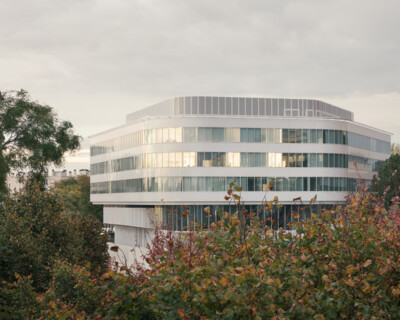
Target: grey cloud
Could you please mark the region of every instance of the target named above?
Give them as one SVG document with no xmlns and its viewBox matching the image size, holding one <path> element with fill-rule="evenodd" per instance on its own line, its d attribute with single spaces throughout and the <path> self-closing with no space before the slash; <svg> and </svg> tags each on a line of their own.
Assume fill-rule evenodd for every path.
<svg viewBox="0 0 400 320">
<path fill-rule="evenodd" d="M 124 115 L 132 110 L 171 96 L 192 94 L 285 96 L 310 97 L 316 96 L 331 99 L 350 96 L 356 92 L 366 95 L 399 92 L 400 21 L 397 16 L 400 11 L 400 3 L 394 0 L 381 2 L 300 0 L 296 1 L 186 1 L 182 0 L 158 1 L 153 0 L 139 1 L 107 0 L 65 1 L 58 0 L 24 1 L 3 0 L 0 5 L 0 88 L 15 89 L 23 86 L 38 98 L 58 108 L 63 116 L 70 119 L 86 132 L 96 127 L 89 120 L 104 128 L 123 122 Z"/>
</svg>

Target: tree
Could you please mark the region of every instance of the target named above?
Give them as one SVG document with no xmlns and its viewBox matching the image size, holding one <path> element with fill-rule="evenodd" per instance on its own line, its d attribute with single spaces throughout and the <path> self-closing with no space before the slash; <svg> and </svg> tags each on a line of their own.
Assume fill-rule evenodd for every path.
<svg viewBox="0 0 400 320">
<path fill-rule="evenodd" d="M 7 174 L 11 169 L 20 170 L 28 169 L 38 178 L 42 179 L 48 165 L 51 164 L 60 165 L 66 152 L 76 150 L 80 144 L 80 137 L 74 134 L 72 124 L 68 121 L 60 121 L 51 107 L 40 104 L 32 100 L 26 91 L 22 90 L 18 91 L 10 91 L 0 92 L 0 192 L 5 189 L 6 182 L 5 178 Z"/>
<path fill-rule="evenodd" d="M 386 208 L 392 205 L 393 202 L 392 199 L 400 194 L 399 190 L 400 184 L 400 154 L 392 154 L 384 163 L 382 167 L 378 170 L 378 176 L 373 179 L 373 189 L 382 199 Z"/>
<path fill-rule="evenodd" d="M 76 178 L 71 178 L 57 182 L 55 185 L 55 192 L 60 195 L 64 202 L 65 208 L 73 212 L 79 212 L 85 215 L 91 215 L 97 218 L 102 223 L 102 206 L 98 205 L 93 205 L 90 201 L 90 177 L 85 175 L 81 175 Z"/>
<path fill-rule="evenodd" d="M 90 269 L 99 275 L 106 270 L 108 260 L 107 247 L 107 237 L 102 234 L 102 224 L 91 216 L 66 211 L 57 195 L 47 191 L 40 190 L 37 183 L 29 179 L 24 190 L 7 198 L 4 205 L 0 210 L 0 281 L 13 282 L 17 273 L 21 276 L 31 276 L 36 291 L 46 290 L 51 279 L 51 270 L 57 260 L 64 261 L 83 266 L 90 262 Z"/>
</svg>

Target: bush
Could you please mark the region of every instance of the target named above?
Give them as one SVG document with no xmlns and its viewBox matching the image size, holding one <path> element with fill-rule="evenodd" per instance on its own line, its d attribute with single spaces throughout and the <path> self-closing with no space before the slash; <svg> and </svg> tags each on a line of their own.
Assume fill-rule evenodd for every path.
<svg viewBox="0 0 400 320">
<path fill-rule="evenodd" d="M 51 193 L 41 190 L 37 184 L 30 182 L 24 191 L 8 197 L 0 211 L 0 281 L 12 282 L 16 280 L 15 273 L 24 276 L 31 276 L 34 288 L 39 291 L 46 290 L 52 277 L 50 273 L 56 260 L 64 260 L 81 265 L 90 264 L 90 270 L 96 274 L 101 274 L 106 270 L 108 259 L 106 237 L 101 235 L 102 225 L 95 219 L 89 216 L 85 216 L 72 212 L 65 212 L 58 197 Z"/>
<path fill-rule="evenodd" d="M 226 198 L 237 201 L 237 213 L 219 212 L 221 219 L 211 225 L 210 230 L 176 234 L 169 232 L 158 232 L 155 238 L 155 245 L 145 257 L 147 265 L 135 265 L 135 273 L 123 266 L 120 274 L 110 270 L 98 277 L 85 267 L 73 266 L 69 263 L 58 263 L 54 269 L 51 283 L 46 293 L 39 297 L 42 318 L 82 319 L 86 318 L 127 319 L 400 319 L 400 255 L 399 210 L 394 207 L 387 211 L 380 202 L 364 192 L 356 193 L 346 206 L 314 213 L 308 221 L 300 221 L 300 213 L 292 213 L 297 220 L 293 223 L 291 232 L 272 230 L 254 215 L 244 210 L 239 196 L 231 187 Z M 279 205 L 277 199 L 264 204 L 267 210 Z"/>
</svg>

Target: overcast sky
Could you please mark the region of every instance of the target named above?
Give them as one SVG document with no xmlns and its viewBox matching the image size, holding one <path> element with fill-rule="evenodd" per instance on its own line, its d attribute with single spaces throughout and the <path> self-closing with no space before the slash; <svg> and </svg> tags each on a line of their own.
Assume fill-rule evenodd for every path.
<svg viewBox="0 0 400 320">
<path fill-rule="evenodd" d="M 171 97 L 193 95 L 317 98 L 355 112 L 355 120 L 394 133 L 392 141 L 400 143 L 400 1 L 336 0 L 332 1 L 310 0 L 208 1 L 196 0 L 0 0 L 0 90 L 14 90 L 22 88 L 28 91 L 33 99 L 52 106 L 62 119 L 72 121 L 78 134 L 86 137 L 124 123 L 126 114 Z"/>
</svg>

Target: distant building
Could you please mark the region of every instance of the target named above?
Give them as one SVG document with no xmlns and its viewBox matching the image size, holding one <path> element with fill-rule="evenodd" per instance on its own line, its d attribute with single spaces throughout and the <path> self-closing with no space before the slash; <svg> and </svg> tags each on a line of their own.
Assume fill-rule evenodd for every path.
<svg viewBox="0 0 400 320">
<path fill-rule="evenodd" d="M 369 185 L 377 168 L 377 164 L 390 156 L 390 133 L 355 122 L 353 113 L 321 101 L 300 99 L 241 98 L 221 97 L 183 97 L 171 99 L 130 114 L 126 117 L 126 124 L 91 137 L 91 202 L 104 205 L 104 222 L 115 226 L 115 240 L 116 244 L 144 247 L 148 240 L 147 235 L 156 222 L 165 229 L 186 230 L 192 225 L 207 227 L 214 221 L 219 219 L 218 210 L 230 211 L 235 209 L 224 198 L 230 182 L 235 181 L 243 190 L 241 195 L 249 212 L 255 212 L 274 228 L 286 228 L 289 221 L 295 220 L 291 212 L 299 210 L 297 198 L 308 201 L 317 194 L 317 202 L 300 212 L 302 218 L 311 217 L 310 207 L 315 210 L 315 206 L 330 206 L 344 203 L 346 195 L 356 189 L 359 179 Z M 283 207 L 269 212 L 261 204 L 265 198 L 270 200 L 277 195 Z"/>
<path fill-rule="evenodd" d="M 55 183 L 71 178 L 76 178 L 80 175 L 84 175 L 89 176 L 91 171 L 86 169 L 82 169 L 78 171 L 77 170 L 69 171 L 65 170 L 59 171 L 52 170 L 50 175 L 46 177 L 46 188 L 49 188 L 55 185 Z"/>
<path fill-rule="evenodd" d="M 7 175 L 7 185 L 8 189 L 12 192 L 16 191 L 20 191 L 23 189 L 24 185 L 25 184 L 19 181 L 21 181 L 20 178 L 22 178 L 18 174 L 11 172 L 11 173 Z"/>
</svg>

